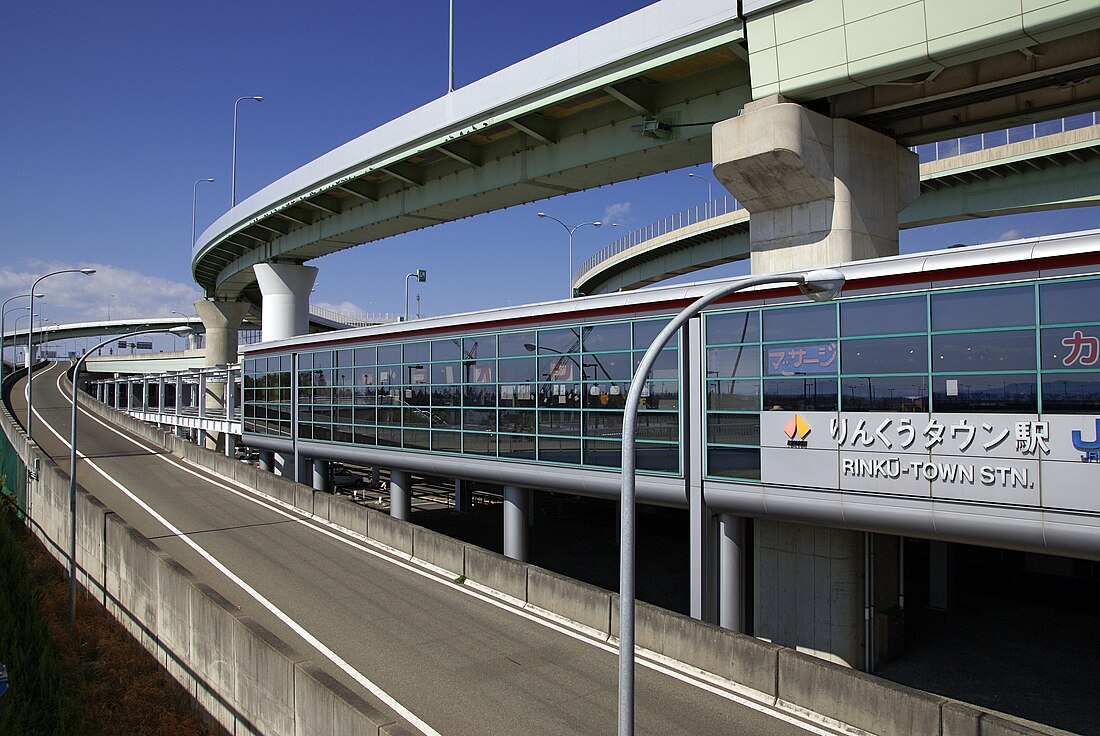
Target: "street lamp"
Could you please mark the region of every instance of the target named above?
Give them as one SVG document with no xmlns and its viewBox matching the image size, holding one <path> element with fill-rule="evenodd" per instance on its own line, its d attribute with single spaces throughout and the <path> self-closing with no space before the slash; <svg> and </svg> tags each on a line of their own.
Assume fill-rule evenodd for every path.
<svg viewBox="0 0 1100 736">
<path fill-rule="evenodd" d="M 237 110 L 239 102 L 245 100 L 252 100 L 258 102 L 262 102 L 265 98 L 261 96 L 244 96 L 237 99 L 234 104 L 232 143 L 231 172 L 231 207 L 235 206 L 235 172 L 236 150 L 237 126 Z"/>
<path fill-rule="evenodd" d="M 204 179 L 195 180 L 193 187 L 192 218 L 192 248 L 194 248 L 196 237 L 196 216 L 197 194 L 197 187 L 199 183 L 206 182 L 213 182 L 216 180 L 212 178 L 208 178 Z"/>
<path fill-rule="evenodd" d="M 658 334 L 641 359 L 629 387 L 623 416 L 622 439 L 620 576 L 619 581 L 620 608 L 618 694 L 618 736 L 632 736 L 634 732 L 634 652 L 635 630 L 635 534 L 636 529 L 635 458 L 637 416 L 643 389 L 648 375 L 665 345 L 687 321 L 713 302 L 739 290 L 766 284 L 795 282 L 806 297 L 814 301 L 832 300 L 844 286 L 844 274 L 834 269 L 820 269 L 801 273 L 789 273 L 749 276 L 721 286 L 699 298 L 676 315 Z"/>
<path fill-rule="evenodd" d="M 41 281 L 49 277 L 66 273 L 79 273 L 90 275 L 96 273 L 95 269 L 84 268 L 82 269 L 63 269 L 45 274 L 34 281 L 29 292 L 29 306 L 32 317 L 28 330 L 27 349 L 27 389 L 26 393 L 27 405 L 26 423 L 25 427 L 28 440 L 32 438 L 32 401 L 33 379 L 32 341 L 33 329 L 33 308 L 36 288 Z"/>
<path fill-rule="evenodd" d="M 586 222 L 573 226 L 568 225 L 557 218 L 542 212 L 538 212 L 537 217 L 542 218 L 551 219 L 564 227 L 568 234 L 568 294 L 567 298 L 573 298 L 573 284 L 572 280 L 573 272 L 572 265 L 573 235 L 576 230 L 586 225 L 590 225 L 599 228 L 603 223 L 599 221 Z"/>
<path fill-rule="evenodd" d="M 426 269 L 418 269 L 417 271 L 409 274 L 407 274 L 405 284 L 405 304 L 404 321 L 408 322 L 409 316 L 409 280 L 415 277 L 418 282 L 426 282 Z"/>
<path fill-rule="evenodd" d="M 2 382 L 3 374 L 3 362 L 2 358 L 6 333 L 4 326 L 4 320 L 7 312 L 25 309 L 29 310 L 31 307 L 20 307 L 5 311 L 8 303 L 17 299 L 28 298 L 30 294 L 23 294 L 7 298 L 0 306 L 0 382 Z M 44 295 L 38 293 L 37 297 L 41 299 Z M 13 348 L 15 348 L 15 342 L 13 336 Z M 13 367 L 15 362 L 13 356 Z"/>
<path fill-rule="evenodd" d="M 69 573 L 70 577 L 68 595 L 70 627 L 75 621 L 76 567 L 76 481 L 77 439 L 78 396 L 79 373 L 85 361 L 92 352 L 102 348 L 117 339 L 127 339 L 142 335 L 167 332 L 179 336 L 185 336 L 191 334 L 191 328 L 186 326 L 178 326 L 170 328 L 158 328 L 135 331 L 121 336 L 108 338 L 84 353 L 75 363 L 72 373 L 70 444 L 69 472 L 70 476 L 69 493 L 70 542 L 69 551 Z"/>
<path fill-rule="evenodd" d="M 107 321 L 109 322 L 111 318 L 111 303 L 115 295 L 111 293 L 108 297 L 107 308 Z"/>
<path fill-rule="evenodd" d="M 712 184 L 710 179 L 694 173 L 690 173 L 686 174 L 690 177 L 699 179 L 706 182 L 708 190 L 708 200 L 706 204 L 704 213 L 706 218 L 710 217 L 711 202 L 713 202 L 712 189 Z"/>
</svg>

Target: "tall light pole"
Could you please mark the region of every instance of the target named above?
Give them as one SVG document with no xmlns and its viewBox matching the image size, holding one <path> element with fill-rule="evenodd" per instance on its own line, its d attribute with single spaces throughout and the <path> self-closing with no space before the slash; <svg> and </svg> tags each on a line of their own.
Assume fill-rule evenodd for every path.
<svg viewBox="0 0 1100 736">
<path fill-rule="evenodd" d="M 235 172 L 237 128 L 237 111 L 239 102 L 245 100 L 252 100 L 258 102 L 262 102 L 265 98 L 261 96 L 244 96 L 237 99 L 234 104 L 232 143 L 231 172 L 231 209 L 235 204 Z"/>
<path fill-rule="evenodd" d="M 69 571 L 70 575 L 68 597 L 70 627 L 75 621 L 76 567 L 76 463 L 78 454 L 77 447 L 77 418 L 79 373 L 87 357 L 94 351 L 100 349 L 117 339 L 127 339 L 141 335 L 168 332 L 182 337 L 191 334 L 191 328 L 186 326 L 176 326 L 178 327 L 149 329 L 132 332 L 121 336 L 108 338 L 84 353 L 76 362 L 72 374 L 70 445 L 70 455 L 69 472 L 70 476 L 69 493 L 70 542 L 69 551 Z"/>
<path fill-rule="evenodd" d="M 82 269 L 64 269 L 47 273 L 34 281 L 29 292 L 29 313 L 32 317 L 28 330 L 27 347 L 27 391 L 26 395 L 27 403 L 26 423 L 25 427 L 28 439 L 32 439 L 32 401 L 33 379 L 32 341 L 33 331 L 33 312 L 35 293 L 38 284 L 45 279 L 57 275 L 67 273 L 81 273 L 87 275 L 95 274 L 95 269 L 84 268 Z"/>
<path fill-rule="evenodd" d="M 706 182 L 708 190 L 708 199 L 705 208 L 705 216 L 709 219 L 711 207 L 711 203 L 713 202 L 712 189 L 712 184 L 710 179 L 694 173 L 690 173 L 686 174 L 690 177 L 702 180 Z"/>
<path fill-rule="evenodd" d="M 4 326 L 4 321 L 7 311 L 16 311 L 20 309 L 30 309 L 30 307 L 20 307 L 5 311 L 8 303 L 17 299 L 28 298 L 31 294 L 23 294 L 10 297 L 0 304 L 0 382 L 2 382 L 3 374 L 3 359 L 4 341 L 6 338 L 6 332 Z M 39 294 L 37 298 L 42 298 L 43 294 Z M 15 347 L 15 342 L 13 337 L 13 350 Z M 13 356 L 13 366 L 15 361 Z"/>
<path fill-rule="evenodd" d="M 409 321 L 409 287 L 410 279 L 414 278 L 421 283 L 426 282 L 426 270 L 422 269 L 418 269 L 417 271 L 409 274 L 407 274 L 405 284 L 405 302 L 404 321 Z"/>
<path fill-rule="evenodd" d="M 568 225 L 559 219 L 540 211 L 537 215 L 540 218 L 550 219 L 561 225 L 568 232 L 568 278 L 567 283 L 568 287 L 567 298 L 573 298 L 573 284 L 572 280 L 573 270 L 573 261 L 572 257 L 573 247 L 573 235 L 576 230 L 585 226 L 590 225 L 598 228 L 602 225 L 601 221 L 586 222 L 573 226 Z"/>
<path fill-rule="evenodd" d="M 111 303 L 113 299 L 117 295 L 111 294 L 108 296 L 107 307 L 107 321 L 110 321 L 111 317 Z"/>
<path fill-rule="evenodd" d="M 712 303 L 736 291 L 765 284 L 793 282 L 797 284 L 804 295 L 815 301 L 832 300 L 844 286 L 845 276 L 835 269 L 822 269 L 807 272 L 774 274 L 746 277 L 723 285 L 699 298 L 676 315 L 655 338 L 641 359 L 629 387 L 623 415 L 621 473 L 620 571 L 619 584 L 620 605 L 618 693 L 618 736 L 633 736 L 634 730 L 635 564 L 636 499 L 635 492 L 636 471 L 635 458 L 637 417 L 642 393 L 649 373 L 665 345 L 688 320 Z"/>
<path fill-rule="evenodd" d="M 448 80 L 448 92 L 454 92 L 454 1 L 450 0 L 449 5 L 449 25 Z"/>
<path fill-rule="evenodd" d="M 196 217 L 197 195 L 197 185 L 203 182 L 214 182 L 215 178 L 208 178 L 204 179 L 200 179 L 195 181 L 193 185 L 192 218 L 192 248 L 194 247 L 196 236 Z"/>
</svg>

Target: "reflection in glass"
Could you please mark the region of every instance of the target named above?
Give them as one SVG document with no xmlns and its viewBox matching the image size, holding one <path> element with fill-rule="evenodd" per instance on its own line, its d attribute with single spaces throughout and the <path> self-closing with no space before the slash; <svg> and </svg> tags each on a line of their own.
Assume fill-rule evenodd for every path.
<svg viewBox="0 0 1100 736">
<path fill-rule="evenodd" d="M 837 411 L 837 378 L 795 378 L 793 379 L 765 379 L 764 388 L 763 407 L 767 410 Z"/>
<path fill-rule="evenodd" d="M 759 311 L 742 311 L 706 315 L 706 339 L 708 345 L 733 344 L 751 342 L 759 342 Z"/>
<path fill-rule="evenodd" d="M 732 478 L 755 480 L 760 480 L 760 448 L 740 448 L 710 447 L 707 452 L 707 467 L 706 474 L 711 477 Z"/>
<path fill-rule="evenodd" d="M 927 329 L 927 302 L 924 295 L 885 299 L 844 301 L 840 305 L 841 334 L 846 337 L 897 333 L 925 333 Z"/>
<path fill-rule="evenodd" d="M 1035 321 L 1034 287 L 1028 285 L 1001 288 L 970 290 L 936 293 L 931 294 L 931 324 L 934 331 L 995 328 L 1034 325 Z"/>
<path fill-rule="evenodd" d="M 763 330 L 763 338 L 765 342 L 786 341 L 836 337 L 836 304 L 828 303 L 766 310 L 762 312 Z"/>
<path fill-rule="evenodd" d="M 1100 317 L 1095 310 L 1091 312 L 1083 306 L 1100 304 L 1100 279 L 1039 284 L 1040 304 L 1040 322 L 1045 325 L 1060 324 L 1081 324 L 1100 321 Z"/>
<path fill-rule="evenodd" d="M 933 358 L 932 367 L 935 372 L 1034 370 L 1036 366 L 1035 351 L 1035 337 L 1033 329 L 996 332 L 932 335 Z"/>
<path fill-rule="evenodd" d="M 1042 409 L 1044 413 L 1075 414 L 1095 415 L 1100 404 L 1100 372 L 1067 372 L 1044 374 L 1042 381 Z"/>
<path fill-rule="evenodd" d="M 755 411 L 760 410 L 760 382 L 756 380 L 746 380 L 736 381 L 725 380 L 721 381 L 707 381 L 707 409 L 714 410 Z"/>
<path fill-rule="evenodd" d="M 876 377 L 842 377 L 841 382 L 841 411 L 886 411 L 923 412 L 928 410 L 927 376 L 878 376 Z"/>
<path fill-rule="evenodd" d="M 987 374 L 989 375 L 933 376 L 932 410 L 938 412 L 1032 413 L 1037 412 L 1037 387 L 1034 374 Z"/>
<path fill-rule="evenodd" d="M 927 337 L 922 334 L 918 336 L 855 340 L 846 340 L 842 342 L 842 372 L 848 374 L 903 373 L 928 372 Z"/>
</svg>

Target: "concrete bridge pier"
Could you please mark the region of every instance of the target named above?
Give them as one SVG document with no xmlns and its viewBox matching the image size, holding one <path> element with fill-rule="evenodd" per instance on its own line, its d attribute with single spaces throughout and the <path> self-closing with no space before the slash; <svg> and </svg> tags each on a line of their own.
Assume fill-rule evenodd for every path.
<svg viewBox="0 0 1100 736">
<path fill-rule="evenodd" d="M 307 334 L 309 326 L 309 298 L 318 270 L 314 267 L 284 263 L 263 263 L 252 266 L 262 294 L 262 342 L 285 339 Z"/>
<path fill-rule="evenodd" d="M 313 458 L 312 463 L 312 488 L 317 491 L 330 492 L 329 475 L 329 461 L 322 459 Z"/>
<path fill-rule="evenodd" d="M 523 562 L 528 560 L 528 525 L 532 503 L 532 493 L 531 489 L 505 485 L 503 489 L 504 496 L 503 519 L 503 552 L 504 556 Z"/>
<path fill-rule="evenodd" d="M 718 565 L 719 583 L 718 624 L 723 627 L 738 632 L 745 632 L 744 601 L 745 520 L 741 517 L 731 514 L 719 514 L 719 560 Z"/>
<path fill-rule="evenodd" d="M 193 304 L 204 325 L 206 337 L 204 365 L 208 367 L 236 363 L 238 359 L 238 333 L 241 322 L 250 306 L 242 302 L 213 301 L 201 300 Z M 200 400 L 207 411 L 211 410 L 222 411 L 226 405 L 226 392 L 232 390 L 232 386 L 221 383 L 206 383 Z M 209 449 L 226 451 L 226 441 L 216 432 L 206 432 L 205 446 Z"/>
<path fill-rule="evenodd" d="M 408 521 L 411 511 L 411 481 L 409 473 L 403 470 L 391 469 L 389 479 L 390 515 L 398 520 Z"/>
<path fill-rule="evenodd" d="M 752 274 L 773 273 L 898 254 L 898 212 L 919 197 L 919 158 L 891 138 L 844 119 L 831 119 L 777 95 L 746 104 L 743 115 L 715 124 L 712 139 L 714 175 L 751 214 L 749 238 Z"/>
</svg>

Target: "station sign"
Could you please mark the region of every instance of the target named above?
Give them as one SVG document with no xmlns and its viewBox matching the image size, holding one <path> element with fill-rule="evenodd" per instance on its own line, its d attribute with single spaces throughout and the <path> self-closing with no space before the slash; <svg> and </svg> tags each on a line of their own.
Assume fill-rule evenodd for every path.
<svg viewBox="0 0 1100 736">
<path fill-rule="evenodd" d="M 1026 507 L 1100 511 L 1100 417 L 1085 415 L 829 412 L 773 412 L 761 413 L 761 479 L 764 483 L 842 492 L 884 494 Z"/>
</svg>

